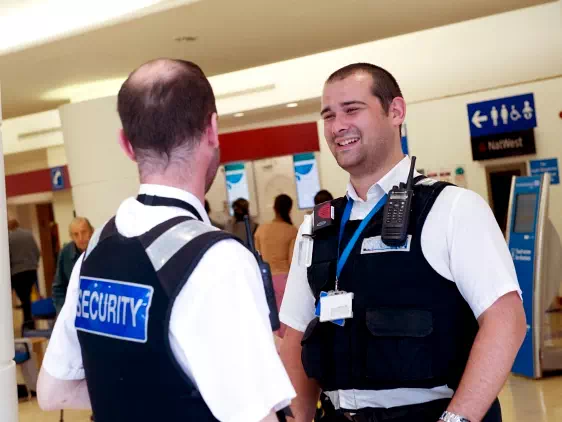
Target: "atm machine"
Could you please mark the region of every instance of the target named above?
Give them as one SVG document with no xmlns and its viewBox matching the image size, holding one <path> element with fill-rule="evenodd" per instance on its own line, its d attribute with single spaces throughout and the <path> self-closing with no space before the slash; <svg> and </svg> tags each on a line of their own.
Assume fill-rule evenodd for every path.
<svg viewBox="0 0 562 422">
<path fill-rule="evenodd" d="M 5 184 L 5 177 L 1 128 L 2 119 L 1 114 L 1 103 L 0 106 L 0 222 L 0 421 L 5 422 L 17 422 L 18 418 L 18 406 L 15 363 L 13 359 L 15 355 L 13 331 L 12 312 L 10 270 L 8 246 L 7 215 Z"/>
<path fill-rule="evenodd" d="M 512 368 L 512 373 L 536 379 L 542 378 L 545 372 L 562 369 L 562 326 L 552 327 L 554 323 L 560 325 L 562 318 L 560 313 L 548 312 L 558 294 L 562 278 L 562 248 L 559 236 L 548 217 L 550 174 L 546 173 L 541 176 L 514 177 L 512 183 L 508 216 L 507 242 L 514 262 L 517 275 L 523 294 L 523 301 L 527 322 L 527 334 Z"/>
</svg>

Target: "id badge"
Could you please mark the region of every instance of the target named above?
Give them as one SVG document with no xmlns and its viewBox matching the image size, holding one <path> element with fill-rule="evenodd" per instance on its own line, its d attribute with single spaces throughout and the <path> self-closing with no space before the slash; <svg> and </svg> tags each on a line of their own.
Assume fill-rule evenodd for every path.
<svg viewBox="0 0 562 422">
<path fill-rule="evenodd" d="M 330 292 L 333 294 L 327 294 L 326 296 L 320 297 L 320 322 L 333 321 L 348 319 L 353 317 L 352 303 L 353 301 L 353 293 L 341 292 Z"/>
<path fill-rule="evenodd" d="M 316 317 L 320 317 L 321 313 L 321 301 L 323 297 L 327 297 L 330 293 L 323 291 L 320 294 L 320 299 L 317 304 L 315 311 L 315 315 Z M 336 320 L 330 321 L 335 324 L 343 327 L 345 324 L 345 320 L 343 319 L 340 319 Z"/>
</svg>

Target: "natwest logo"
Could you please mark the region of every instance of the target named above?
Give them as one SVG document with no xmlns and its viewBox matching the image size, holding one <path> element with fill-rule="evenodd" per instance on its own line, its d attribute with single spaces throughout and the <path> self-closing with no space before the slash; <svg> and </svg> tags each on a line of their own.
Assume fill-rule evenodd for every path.
<svg viewBox="0 0 562 422">
<path fill-rule="evenodd" d="M 536 153 L 534 134 L 533 128 L 527 130 L 501 134 L 495 134 L 471 138 L 473 160 L 482 160 L 524 155 Z"/>
<path fill-rule="evenodd" d="M 487 143 L 489 150 L 501 150 L 519 148 L 523 148 L 524 144 L 523 139 L 520 137 L 516 139 L 504 139 L 495 141 L 491 140 Z"/>
</svg>

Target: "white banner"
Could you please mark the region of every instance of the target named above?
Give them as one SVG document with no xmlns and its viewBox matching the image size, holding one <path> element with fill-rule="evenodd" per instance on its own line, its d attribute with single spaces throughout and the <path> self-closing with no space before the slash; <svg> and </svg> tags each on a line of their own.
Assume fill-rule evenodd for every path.
<svg viewBox="0 0 562 422">
<path fill-rule="evenodd" d="M 314 197 L 320 189 L 320 186 L 318 168 L 314 153 L 301 153 L 293 156 L 294 168 L 296 181 L 298 204 L 299 209 L 308 209 L 314 207 Z"/>
</svg>

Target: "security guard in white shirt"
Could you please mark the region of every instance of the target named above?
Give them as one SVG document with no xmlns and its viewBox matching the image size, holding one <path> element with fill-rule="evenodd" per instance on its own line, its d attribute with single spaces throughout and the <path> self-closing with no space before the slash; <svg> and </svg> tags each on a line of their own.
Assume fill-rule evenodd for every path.
<svg viewBox="0 0 562 422">
<path fill-rule="evenodd" d="M 399 246 L 390 246 L 381 239 L 385 202 L 391 189 L 408 179 L 410 159 L 402 154 L 399 129 L 405 118 L 406 106 L 397 82 L 388 71 L 370 64 L 360 63 L 347 66 L 333 73 L 324 86 L 321 111 L 327 143 L 338 164 L 351 175 L 346 196 L 316 207 L 313 218 L 307 217 L 300 229 L 280 315 L 282 321 L 289 327 L 282 344 L 281 355 L 298 395 L 292 407 L 298 422 L 310 421 L 321 388 L 349 420 L 369 422 L 501 421 L 501 411 L 497 397 L 506 379 L 526 331 L 525 318 L 514 267 L 502 234 L 487 204 L 474 192 L 424 178 L 415 172 L 411 213 L 405 242 Z"/>
<path fill-rule="evenodd" d="M 263 285 L 256 259 L 236 240 L 212 227 L 202 204 L 219 166 L 219 147 L 215 98 L 210 84 L 198 66 L 186 61 L 160 59 L 143 65 L 129 76 L 118 94 L 118 110 L 123 126 L 119 142 L 127 156 L 137 162 L 142 183 L 138 197 L 124 201 L 113 218 L 95 233 L 86 252 L 74 267 L 65 304 L 55 326 L 41 371 L 38 389 L 39 404 L 45 410 L 92 407 L 97 422 L 210 421 L 244 422 L 278 421 L 276 413 L 287 407 L 295 394 L 275 348 Z"/>
</svg>

